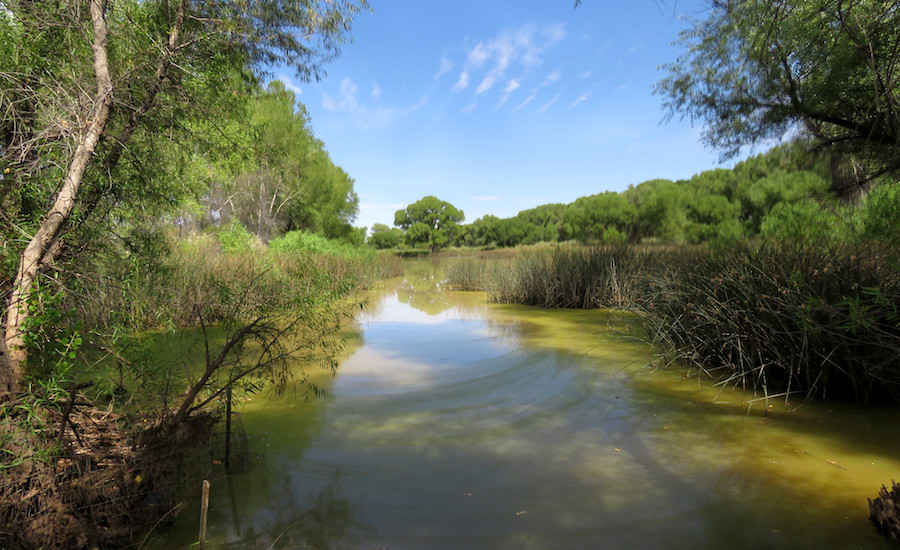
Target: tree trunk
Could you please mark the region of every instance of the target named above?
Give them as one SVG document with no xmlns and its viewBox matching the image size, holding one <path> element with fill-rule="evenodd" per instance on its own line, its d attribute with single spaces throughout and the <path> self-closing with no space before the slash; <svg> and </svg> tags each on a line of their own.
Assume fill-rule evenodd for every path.
<svg viewBox="0 0 900 550">
<path fill-rule="evenodd" d="M 41 268 L 52 263 L 58 254 L 59 247 L 55 245 L 74 207 L 84 175 L 108 120 L 113 88 L 110 76 L 107 52 L 107 26 L 105 16 L 105 0 L 90 0 L 90 11 L 93 29 L 93 42 L 94 70 L 97 83 L 97 89 L 89 120 L 89 125 L 74 153 L 63 184 L 52 207 L 22 254 L 7 306 L 4 345 L 6 352 L 0 359 L 0 399 L 16 393 L 21 389 L 27 352 L 25 348 L 23 327 L 29 315 L 28 305 L 35 280 Z"/>
</svg>

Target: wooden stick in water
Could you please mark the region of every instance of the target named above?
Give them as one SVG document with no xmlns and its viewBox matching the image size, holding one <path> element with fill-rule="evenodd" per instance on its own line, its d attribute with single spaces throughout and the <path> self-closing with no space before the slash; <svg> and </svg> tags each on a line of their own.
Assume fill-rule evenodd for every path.
<svg viewBox="0 0 900 550">
<path fill-rule="evenodd" d="M 209 500 L 209 494 L 210 484 L 208 480 L 204 480 L 202 486 L 201 511 L 200 522 L 199 545 L 199 550 L 205 550 L 205 544 L 207 525 L 207 519 Z"/>
</svg>

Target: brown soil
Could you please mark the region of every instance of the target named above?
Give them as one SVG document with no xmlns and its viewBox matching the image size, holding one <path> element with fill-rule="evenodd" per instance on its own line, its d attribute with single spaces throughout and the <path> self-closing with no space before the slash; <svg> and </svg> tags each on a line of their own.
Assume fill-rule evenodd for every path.
<svg viewBox="0 0 900 550">
<path fill-rule="evenodd" d="M 46 549 L 119 548 L 139 545 L 138 537 L 173 510 L 178 486 L 177 473 L 189 456 L 196 455 L 196 444 L 208 441 L 211 424 L 209 417 L 196 418 L 176 428 L 155 426 L 130 437 L 123 428 L 121 419 L 109 409 L 103 410 L 83 404 L 72 409 L 66 420 L 60 411 L 43 411 L 36 417 L 25 408 L 7 407 L 12 412 L 0 418 L 0 529 L 0 547 L 6 550 L 40 548 Z"/>
</svg>

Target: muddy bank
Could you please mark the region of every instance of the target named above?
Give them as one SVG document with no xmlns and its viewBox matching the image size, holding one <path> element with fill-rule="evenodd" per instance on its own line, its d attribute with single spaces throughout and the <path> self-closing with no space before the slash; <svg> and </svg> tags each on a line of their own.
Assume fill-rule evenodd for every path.
<svg viewBox="0 0 900 550">
<path fill-rule="evenodd" d="M 212 465 L 209 454 L 213 430 L 212 417 L 196 417 L 179 426 L 132 427 L 110 409 L 99 409 L 76 399 L 76 406 L 67 408 L 35 410 L 23 403 L 12 402 L 5 405 L 6 413 L 0 420 L 0 435 L 3 453 L 0 457 L 0 549 L 41 549 L 120 548 L 139 545 L 144 534 L 155 525 L 165 523 L 177 510 L 177 502 L 187 482 L 203 475 Z"/>
</svg>

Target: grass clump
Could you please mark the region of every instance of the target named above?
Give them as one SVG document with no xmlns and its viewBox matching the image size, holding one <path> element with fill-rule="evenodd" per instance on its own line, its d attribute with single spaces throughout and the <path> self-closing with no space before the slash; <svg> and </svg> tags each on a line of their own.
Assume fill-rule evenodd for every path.
<svg viewBox="0 0 900 550">
<path fill-rule="evenodd" d="M 623 308 L 635 303 L 650 269 L 658 262 L 659 252 L 649 248 L 619 245 L 585 247 L 579 246 L 560 246 L 552 248 L 539 248 L 525 251 L 516 258 L 507 269 L 494 271 L 489 291 L 491 300 L 500 303 L 515 303 L 550 308 Z"/>
<path fill-rule="evenodd" d="M 664 268 L 651 280 L 647 294 L 641 301 L 646 327 L 654 342 L 693 366 L 718 375 L 724 383 L 761 390 L 767 395 L 798 392 L 813 396 L 848 398 L 862 403 L 890 399 L 900 402 L 900 275 L 889 251 L 874 245 L 802 242 L 768 242 L 759 244 L 737 243 L 706 250 L 686 251 L 668 257 Z"/>
<path fill-rule="evenodd" d="M 449 286 L 454 290 L 465 291 L 480 291 L 486 288 L 487 280 L 486 278 L 488 269 L 485 261 L 471 257 L 467 259 L 455 259 L 450 261 L 445 268 L 444 274 Z"/>
</svg>

